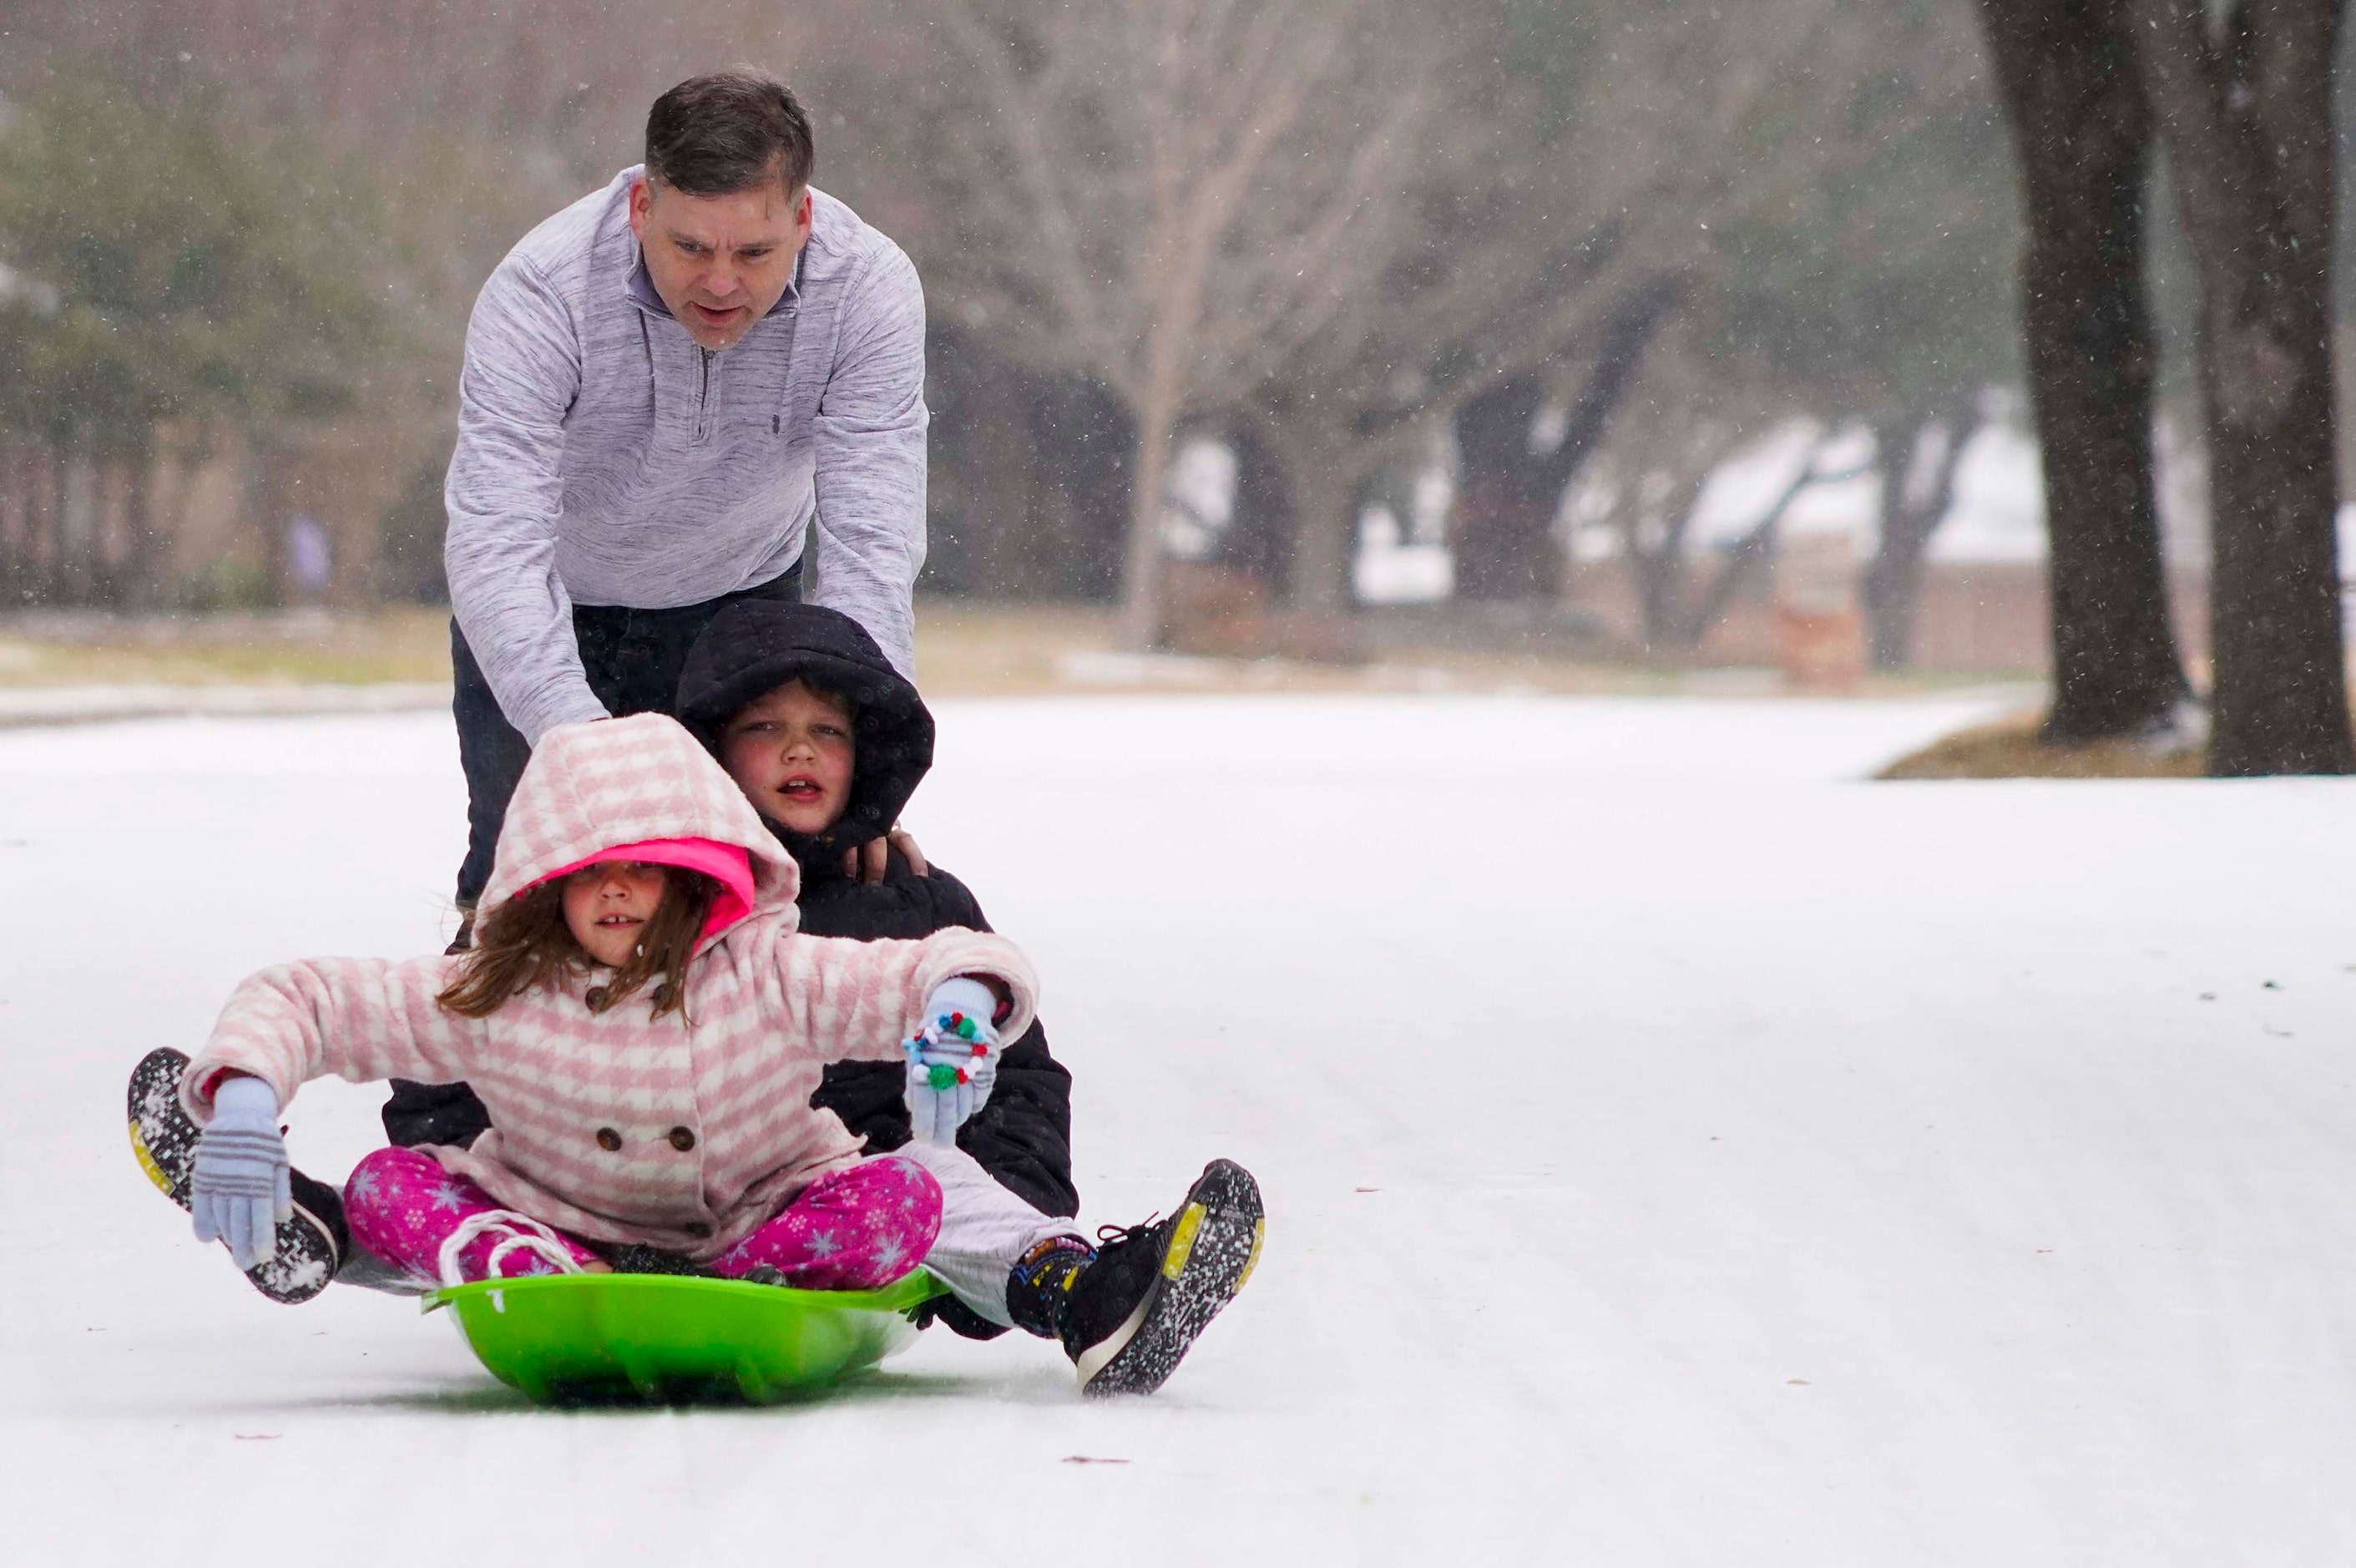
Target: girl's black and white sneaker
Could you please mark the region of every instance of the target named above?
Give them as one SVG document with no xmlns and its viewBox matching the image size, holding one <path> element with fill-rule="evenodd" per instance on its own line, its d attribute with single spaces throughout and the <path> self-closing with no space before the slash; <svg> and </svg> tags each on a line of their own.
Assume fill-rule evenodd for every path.
<svg viewBox="0 0 2356 1568">
<path fill-rule="evenodd" d="M 294 1213 L 277 1226 L 275 1255 L 245 1273 L 256 1288 L 268 1298 L 289 1305 L 307 1301 L 327 1288 L 351 1252 L 339 1193 L 297 1170 L 290 1174 Z M 184 1053 L 166 1047 L 151 1052 L 134 1069 L 128 1090 L 129 1133 L 134 1153 L 149 1179 L 184 1211 L 190 1208 L 189 1181 L 199 1130 L 181 1107 L 178 1091 L 190 1060 Z"/>
<path fill-rule="evenodd" d="M 1164 1382 L 1213 1317 L 1241 1290 L 1258 1257 L 1265 1230 L 1261 1197 L 1252 1175 L 1232 1161 L 1215 1160 L 1205 1170 L 1171 1219 L 1123 1230 L 1107 1230 L 1092 1258 L 1079 1245 L 1046 1245 L 1019 1265 L 1009 1303 L 1018 1325 L 1038 1330 L 1033 1319 L 1048 1319 L 1074 1362 L 1083 1393 L 1091 1396 L 1151 1392 Z"/>
</svg>

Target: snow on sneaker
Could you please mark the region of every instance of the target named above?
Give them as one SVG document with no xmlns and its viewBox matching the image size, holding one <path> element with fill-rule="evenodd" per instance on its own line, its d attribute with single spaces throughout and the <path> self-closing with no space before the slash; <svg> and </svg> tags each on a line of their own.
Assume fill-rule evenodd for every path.
<svg viewBox="0 0 2356 1568">
<path fill-rule="evenodd" d="M 1241 1290 L 1258 1259 L 1264 1235 L 1263 1207 L 1255 1179 L 1240 1165 L 1221 1158 L 1207 1165 L 1176 1214 L 1167 1220 L 1106 1233 L 1106 1243 L 1093 1253 L 1068 1242 L 1044 1244 L 1020 1263 L 1009 1286 L 1009 1305 L 1017 1323 L 1035 1333 L 1054 1332 L 1072 1358 L 1084 1394 L 1151 1393 L 1166 1380 L 1211 1319 Z"/>
</svg>

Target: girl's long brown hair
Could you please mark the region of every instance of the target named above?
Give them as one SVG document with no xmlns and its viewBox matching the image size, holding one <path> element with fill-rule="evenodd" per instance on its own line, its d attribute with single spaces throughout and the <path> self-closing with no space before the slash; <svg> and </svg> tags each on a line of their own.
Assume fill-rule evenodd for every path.
<svg viewBox="0 0 2356 1568">
<path fill-rule="evenodd" d="M 562 911 L 564 878 L 542 883 L 491 910 L 476 928 L 474 946 L 465 954 L 455 979 L 436 998 L 441 1007 L 472 1019 L 485 1017 L 516 994 L 543 983 L 558 984 L 590 972 L 594 962 L 572 935 Z M 652 993 L 652 1016 L 683 1009 L 686 971 L 721 886 L 712 877 L 679 867 L 666 866 L 664 894 L 632 955 L 609 982 L 591 989 L 585 997 L 592 1013 L 601 1013 L 626 1000 L 649 980 L 660 975 Z"/>
</svg>

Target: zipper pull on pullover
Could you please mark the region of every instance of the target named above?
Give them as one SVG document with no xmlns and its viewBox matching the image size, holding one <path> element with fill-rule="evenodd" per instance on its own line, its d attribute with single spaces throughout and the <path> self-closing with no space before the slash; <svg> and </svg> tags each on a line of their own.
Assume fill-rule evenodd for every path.
<svg viewBox="0 0 2356 1568">
<path fill-rule="evenodd" d="M 713 351 L 698 345 L 701 373 L 693 436 L 694 445 L 701 445 L 708 439 L 712 426 L 711 412 Z"/>
</svg>

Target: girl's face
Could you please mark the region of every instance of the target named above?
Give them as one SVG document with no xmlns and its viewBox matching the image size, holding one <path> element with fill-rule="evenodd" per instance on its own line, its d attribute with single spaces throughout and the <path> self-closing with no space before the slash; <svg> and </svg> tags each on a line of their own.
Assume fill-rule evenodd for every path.
<svg viewBox="0 0 2356 1568">
<path fill-rule="evenodd" d="M 852 720 L 845 706 L 795 680 L 787 682 L 750 703 L 731 720 L 723 732 L 722 752 L 724 768 L 761 814 L 792 831 L 813 835 L 831 826 L 847 806 L 854 763 Z"/>
<path fill-rule="evenodd" d="M 572 936 L 596 963 L 614 968 L 622 967 L 632 956 L 647 926 L 661 904 L 668 880 L 664 865 L 629 861 L 605 861 L 583 868 L 566 878 L 562 891 L 563 914 Z"/>
</svg>

